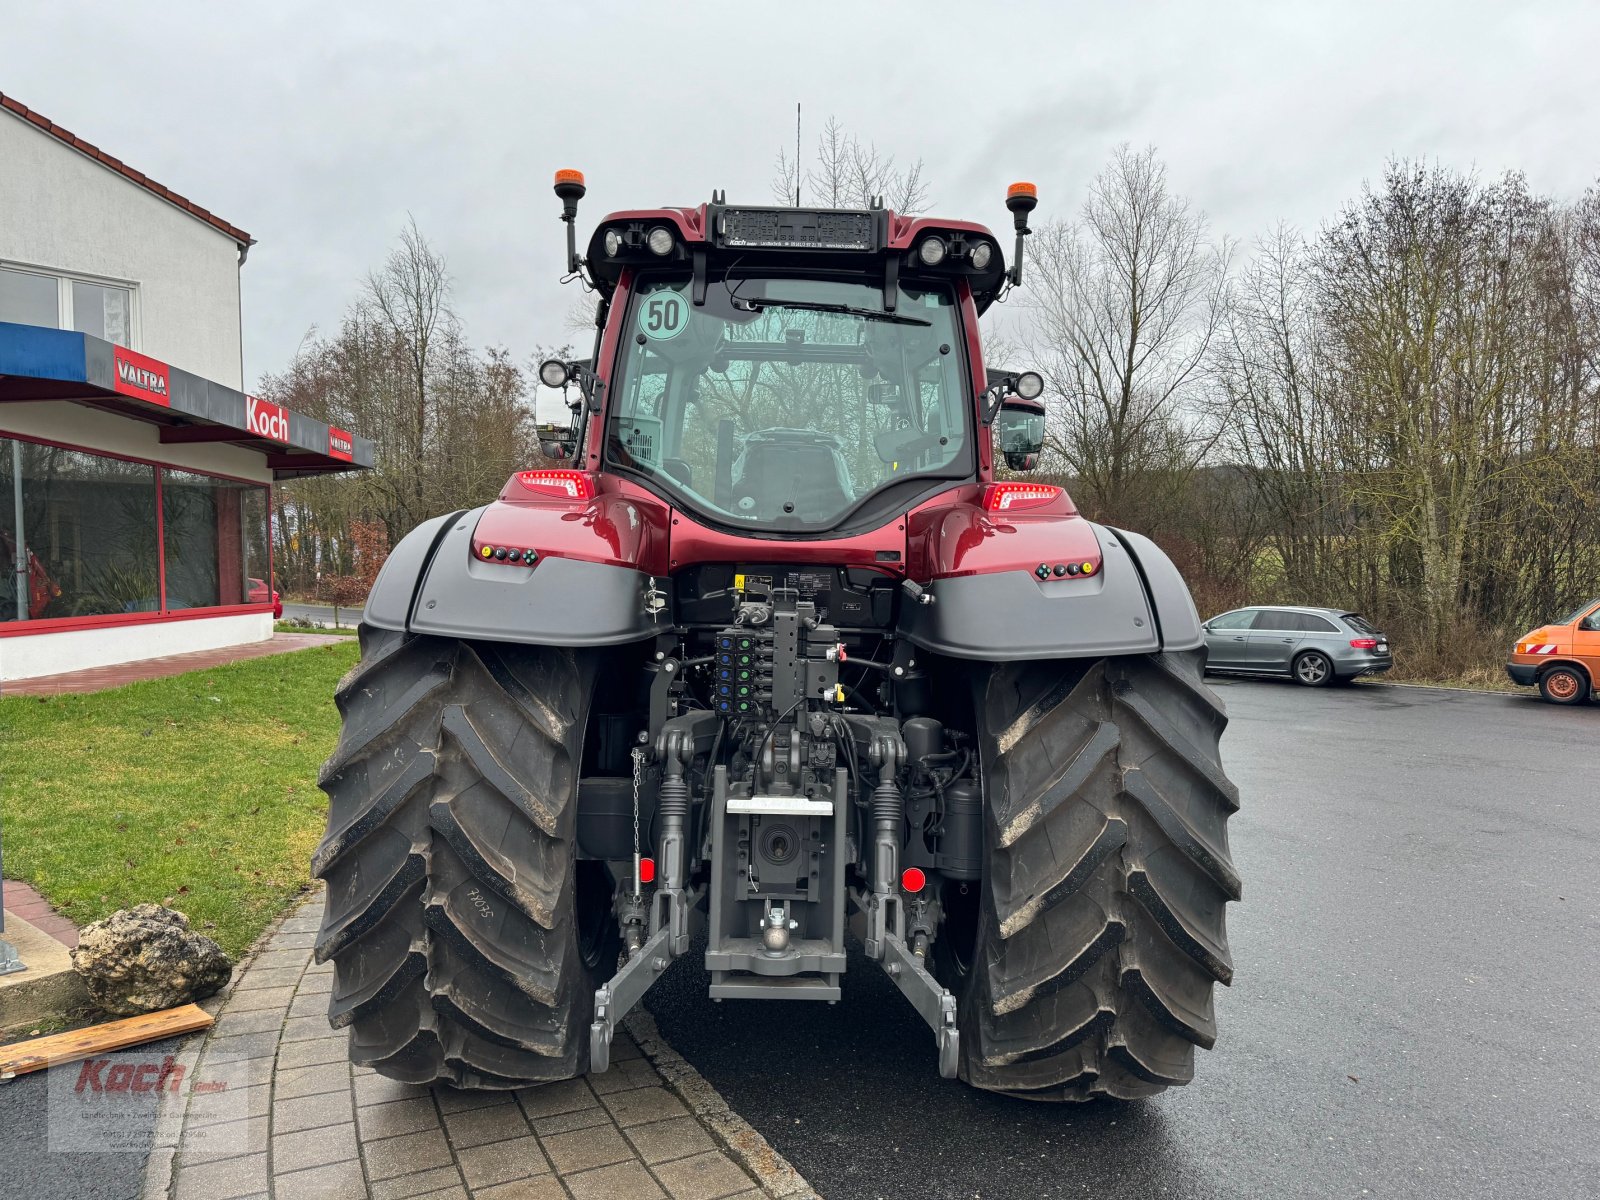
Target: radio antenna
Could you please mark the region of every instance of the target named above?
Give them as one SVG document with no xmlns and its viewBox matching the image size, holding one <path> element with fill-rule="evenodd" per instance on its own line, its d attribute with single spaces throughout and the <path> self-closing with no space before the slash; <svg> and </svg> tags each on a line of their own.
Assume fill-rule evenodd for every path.
<svg viewBox="0 0 1600 1200">
<path fill-rule="evenodd" d="M 795 165 L 795 204 L 797 208 L 801 206 L 801 168 L 800 164 L 801 150 L 801 103 L 797 101 L 796 112 L 796 156 L 794 161 Z"/>
</svg>

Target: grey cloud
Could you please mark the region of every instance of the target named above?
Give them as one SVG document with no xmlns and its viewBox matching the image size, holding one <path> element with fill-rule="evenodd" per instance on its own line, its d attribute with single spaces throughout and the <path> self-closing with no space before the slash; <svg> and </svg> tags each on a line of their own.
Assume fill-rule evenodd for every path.
<svg viewBox="0 0 1600 1200">
<path fill-rule="evenodd" d="M 10 5 L 0 46 L 0 88 L 257 235 L 260 242 L 244 271 L 248 374 L 280 369 L 310 326 L 330 327 L 411 212 L 451 265 L 457 308 L 475 342 L 504 344 L 517 354 L 563 339 L 573 289 L 557 287 L 562 249 L 549 176 L 559 166 L 584 168 L 591 184 L 580 221 L 614 208 L 699 203 L 717 186 L 737 197 L 765 201 L 775 152 L 792 143 L 795 100 L 813 132 L 830 113 L 901 160 L 924 158 L 939 211 L 1004 226 L 1003 187 L 1017 177 L 1040 184 L 1043 216 L 1068 213 L 1116 143 L 1155 144 L 1169 163 L 1171 183 L 1207 212 L 1217 232 L 1248 239 L 1282 218 L 1312 230 L 1396 154 L 1421 154 L 1488 174 L 1522 167 L 1535 189 L 1571 196 L 1596 176 L 1591 48 L 1600 43 L 1600 7 L 1589 3 L 1355 0 L 1340 5 L 1152 2 L 1133 5 L 826 2 L 782 8 L 712 0 L 695 3 L 265 3 L 227 7 L 170 0 Z"/>
</svg>

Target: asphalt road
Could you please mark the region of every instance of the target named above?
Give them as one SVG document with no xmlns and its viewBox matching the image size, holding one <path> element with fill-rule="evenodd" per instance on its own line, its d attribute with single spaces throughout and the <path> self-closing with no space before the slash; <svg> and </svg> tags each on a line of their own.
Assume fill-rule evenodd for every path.
<svg viewBox="0 0 1600 1200">
<path fill-rule="evenodd" d="M 1245 901 L 1229 910 L 1236 983 L 1218 992 L 1218 1048 L 1200 1055 L 1195 1083 L 1145 1102 L 1060 1106 L 1001 1099 L 937 1077 L 932 1037 L 875 965 L 853 961 L 839 1007 L 709 1000 L 692 961 L 676 963 L 647 1000 L 666 1036 L 829 1200 L 1068 1197 L 1596 1197 L 1600 1188 L 1600 783 L 1600 707 L 1560 709 L 1529 698 L 1371 685 L 1314 691 L 1284 683 L 1214 680 L 1232 715 L 1223 753 L 1244 805 L 1229 827 L 1235 862 L 1245 878 Z"/>
<path fill-rule="evenodd" d="M 140 1196 L 154 1124 L 154 1098 L 124 1093 L 117 1100 L 125 1109 L 116 1128 L 145 1149 L 98 1153 L 78 1149 L 85 1134 L 69 1125 L 55 1129 L 57 1140 L 73 1149 L 51 1149 L 49 1090 L 52 1075 L 56 1076 L 55 1086 L 72 1088 L 79 1068 L 69 1065 L 0 1082 L 0 1196 L 31 1200 L 136 1200 Z M 139 1057 L 156 1062 L 179 1049 L 183 1039 L 169 1039 L 138 1048 Z"/>
<path fill-rule="evenodd" d="M 289 621 L 309 622 L 316 625 L 325 626 L 355 627 L 361 616 L 362 607 L 343 607 L 336 610 L 332 606 L 285 603 L 283 619 Z"/>
</svg>

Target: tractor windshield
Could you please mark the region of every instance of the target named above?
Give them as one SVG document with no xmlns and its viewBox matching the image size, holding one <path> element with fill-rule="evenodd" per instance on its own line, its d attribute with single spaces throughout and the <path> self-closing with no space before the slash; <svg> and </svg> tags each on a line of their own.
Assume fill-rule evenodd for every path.
<svg viewBox="0 0 1600 1200">
<path fill-rule="evenodd" d="M 759 277 L 712 282 L 703 306 L 692 305 L 689 279 L 662 279 L 642 282 L 626 315 L 619 368 L 612 378 L 606 452 L 609 465 L 638 474 L 720 523 L 798 532 L 832 529 L 876 496 L 896 505 L 935 480 L 970 476 L 972 408 L 953 295 L 945 290 L 901 288 L 896 311 L 884 312 L 882 287 L 855 282 Z"/>
</svg>

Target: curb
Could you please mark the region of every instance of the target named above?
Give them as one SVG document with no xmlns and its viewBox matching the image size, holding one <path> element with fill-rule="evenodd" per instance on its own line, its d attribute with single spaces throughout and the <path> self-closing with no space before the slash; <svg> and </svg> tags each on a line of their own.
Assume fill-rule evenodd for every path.
<svg viewBox="0 0 1600 1200">
<path fill-rule="evenodd" d="M 816 1191 L 768 1141 L 732 1109 L 710 1083 L 663 1039 L 654 1019 L 646 1010 L 637 1007 L 622 1023 L 664 1081 L 668 1089 L 677 1095 L 698 1119 L 774 1200 L 821 1200 Z"/>
<path fill-rule="evenodd" d="M 1516 691 L 1469 687 L 1450 685 L 1383 680 L 1374 682 L 1366 686 L 1406 688 L 1417 690 L 1429 690 L 1453 692 L 1482 696 L 1498 696 L 1530 698 L 1532 689 L 1521 689 Z"/>
</svg>

